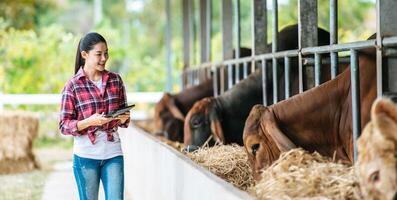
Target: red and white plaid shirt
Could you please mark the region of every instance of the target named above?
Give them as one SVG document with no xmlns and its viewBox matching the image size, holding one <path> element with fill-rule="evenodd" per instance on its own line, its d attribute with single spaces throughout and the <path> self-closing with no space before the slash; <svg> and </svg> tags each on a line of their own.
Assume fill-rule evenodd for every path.
<svg viewBox="0 0 397 200">
<path fill-rule="evenodd" d="M 61 110 L 60 115 L 59 128 L 62 134 L 67 135 L 79 136 L 87 133 L 90 140 L 94 145 L 95 139 L 95 132 L 99 130 L 107 132 L 107 138 L 109 141 L 113 141 L 113 137 L 112 132 L 117 131 L 118 127 L 128 127 L 130 120 L 129 118 L 125 123 L 121 124 L 120 125 L 119 120 L 114 120 L 101 126 L 91 126 L 83 130 L 77 131 L 77 122 L 86 118 L 87 118 L 96 113 L 100 114 L 103 113 L 105 114 L 127 105 L 127 102 L 125 88 L 122 79 L 118 74 L 111 72 L 105 70 L 102 75 L 102 88 L 101 90 L 85 75 L 84 70 L 81 68 L 72 79 L 67 82 L 63 90 L 62 95 Z"/>
</svg>

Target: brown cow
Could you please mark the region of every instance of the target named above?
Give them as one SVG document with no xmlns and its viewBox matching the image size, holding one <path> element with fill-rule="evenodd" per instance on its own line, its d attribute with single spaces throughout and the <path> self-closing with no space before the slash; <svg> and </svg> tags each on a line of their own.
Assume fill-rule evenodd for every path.
<svg viewBox="0 0 397 200">
<path fill-rule="evenodd" d="M 397 107 L 391 100 L 382 98 L 374 102 L 371 111 L 371 121 L 366 126 L 357 142 L 358 148 L 358 159 L 356 165 L 356 172 L 358 176 L 362 193 L 366 199 L 396 199 L 397 185 L 397 161 L 396 157 L 397 153 Z"/>
<path fill-rule="evenodd" d="M 350 163 L 353 159 L 352 130 L 352 116 L 350 68 L 343 72 L 334 79 L 291 98 L 268 107 L 261 105 L 256 105 L 251 111 L 249 116 L 246 121 L 243 135 L 244 145 L 252 168 L 253 174 L 256 180 L 260 179 L 259 174 L 260 170 L 269 165 L 277 159 L 282 151 L 286 151 L 299 146 L 309 151 L 316 151 L 323 155 L 332 157 L 335 153 L 336 158 Z M 359 56 L 360 80 L 361 124 L 362 128 L 369 120 L 369 113 L 370 107 L 376 96 L 376 72 L 375 57 L 366 53 L 361 52 Z"/>
<path fill-rule="evenodd" d="M 216 141 L 227 144 L 232 143 L 243 145 L 242 136 L 245 121 L 252 107 L 255 105 L 263 102 L 262 95 L 262 85 L 261 72 L 257 71 L 244 80 L 240 82 L 223 94 L 215 98 L 206 98 L 196 103 L 192 108 L 187 115 L 184 127 L 184 145 L 202 146 L 208 138 L 212 135 Z M 298 49 L 298 25 L 291 25 L 280 31 L 279 35 L 278 50 L 280 51 Z M 298 82 L 298 59 L 291 59 L 291 82 L 295 83 Z M 283 67 L 280 67 L 278 74 L 278 80 L 282 80 L 278 88 L 280 98 L 285 98 L 284 91 L 284 75 Z M 329 33 L 319 27 L 318 32 L 319 44 L 324 45 L 329 43 Z M 267 91 L 268 102 L 272 102 L 272 80 L 269 76 L 267 84 L 269 87 Z M 296 86 L 291 88 L 291 93 L 295 95 L 298 91 L 297 83 L 292 85 Z M 329 78 L 329 73 L 322 73 L 323 80 Z M 280 66 L 283 66 L 281 61 Z"/>
<path fill-rule="evenodd" d="M 200 100 L 205 97 L 213 96 L 213 86 L 212 79 L 209 79 L 204 82 L 194 86 L 189 87 L 182 91 L 174 95 L 166 92 L 157 104 L 156 103 L 154 116 L 155 132 L 156 135 L 161 135 L 165 136 L 168 140 L 183 142 L 183 128 L 184 120 L 185 116 L 196 101 Z M 244 57 L 251 56 L 251 49 L 242 47 L 240 49 L 240 57 Z M 235 55 L 235 51 L 233 51 L 233 56 Z M 241 65 L 241 71 L 243 66 Z"/>
<path fill-rule="evenodd" d="M 154 121 L 155 125 L 155 134 L 163 134 L 168 140 L 183 142 L 183 128 L 184 120 L 185 116 L 190 109 L 196 101 L 201 99 L 205 97 L 213 96 L 213 88 L 212 79 L 208 80 L 195 86 L 189 87 L 177 94 L 173 95 L 165 92 L 160 101 L 156 104 L 155 109 Z"/>
</svg>

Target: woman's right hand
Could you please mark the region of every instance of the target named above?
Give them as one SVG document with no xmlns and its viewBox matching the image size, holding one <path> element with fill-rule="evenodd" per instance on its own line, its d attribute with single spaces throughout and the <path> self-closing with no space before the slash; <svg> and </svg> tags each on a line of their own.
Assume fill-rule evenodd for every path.
<svg viewBox="0 0 397 200">
<path fill-rule="evenodd" d="M 85 119 L 89 122 L 90 126 L 100 126 L 109 122 L 113 120 L 112 118 L 107 118 L 102 114 L 100 114 L 96 113 L 92 115 L 89 117 Z"/>
</svg>

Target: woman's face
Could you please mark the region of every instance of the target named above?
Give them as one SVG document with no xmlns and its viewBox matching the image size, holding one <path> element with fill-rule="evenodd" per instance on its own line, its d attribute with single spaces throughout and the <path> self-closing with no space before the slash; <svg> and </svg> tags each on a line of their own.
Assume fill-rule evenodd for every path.
<svg viewBox="0 0 397 200">
<path fill-rule="evenodd" d="M 82 53 L 82 56 L 85 60 L 85 67 L 99 71 L 103 71 L 105 69 L 105 65 L 108 59 L 108 51 L 107 46 L 105 43 L 101 42 L 93 46 L 93 49 L 89 50 L 88 52 L 84 51 L 80 52 Z"/>
</svg>

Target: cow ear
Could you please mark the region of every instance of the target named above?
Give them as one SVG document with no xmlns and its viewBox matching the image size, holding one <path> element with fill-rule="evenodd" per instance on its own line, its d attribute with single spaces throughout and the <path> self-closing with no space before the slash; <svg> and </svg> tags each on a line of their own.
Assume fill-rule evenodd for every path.
<svg viewBox="0 0 397 200">
<path fill-rule="evenodd" d="M 389 99 L 384 98 L 380 98 L 375 101 L 372 107 L 371 112 L 371 119 L 373 122 L 375 127 L 381 134 L 387 138 L 392 139 L 396 142 L 397 142 L 397 136 L 396 132 L 397 130 L 397 106 Z"/>
<path fill-rule="evenodd" d="M 279 128 L 275 120 L 271 111 L 267 108 L 266 107 L 265 113 L 262 115 L 265 115 L 264 120 L 262 120 L 262 124 L 264 121 L 265 125 L 265 129 L 266 131 L 271 137 L 276 144 L 280 151 L 285 152 L 297 147 Z"/>
<path fill-rule="evenodd" d="M 166 103 L 167 101 L 167 106 L 169 110 L 175 118 L 179 119 L 183 121 L 184 121 L 185 117 L 176 105 L 175 102 L 175 97 L 174 97 L 170 94 L 169 93 L 165 93 L 164 95 L 167 100 Z"/>
<path fill-rule="evenodd" d="M 186 117 L 187 120 L 184 121 L 184 133 L 183 137 L 184 145 L 186 146 L 190 144 L 191 144 L 191 140 L 192 136 L 191 132 L 190 125 L 189 126 L 191 116 L 191 112 L 189 111 Z"/>
<path fill-rule="evenodd" d="M 210 120 L 210 125 L 211 131 L 213 134 L 215 138 L 215 141 L 220 143 L 223 144 L 225 143 L 224 135 L 221 123 L 221 120 L 218 114 L 217 110 L 214 106 L 210 106 L 209 116 Z"/>
</svg>

